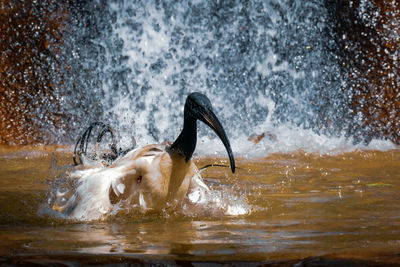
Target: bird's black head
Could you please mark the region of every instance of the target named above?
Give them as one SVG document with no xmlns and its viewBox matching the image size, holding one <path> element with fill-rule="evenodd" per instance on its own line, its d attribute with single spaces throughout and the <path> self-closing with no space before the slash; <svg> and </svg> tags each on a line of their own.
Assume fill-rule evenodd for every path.
<svg viewBox="0 0 400 267">
<path fill-rule="evenodd" d="M 186 116 L 190 116 L 196 119 L 200 119 L 200 121 L 203 116 L 205 112 L 206 114 L 208 110 L 213 110 L 210 100 L 203 94 L 196 92 L 189 94 L 186 100 L 185 107 L 185 112 L 184 112 Z"/>
<path fill-rule="evenodd" d="M 189 117 L 200 120 L 210 127 L 216 133 L 223 143 L 227 151 L 230 161 L 231 169 L 234 174 L 235 170 L 235 163 L 233 154 L 231 148 L 230 143 L 222 126 L 218 119 L 214 113 L 210 100 L 203 94 L 196 92 L 190 94 L 187 98 L 185 105 L 185 119 L 190 119 L 186 117 Z"/>
</svg>

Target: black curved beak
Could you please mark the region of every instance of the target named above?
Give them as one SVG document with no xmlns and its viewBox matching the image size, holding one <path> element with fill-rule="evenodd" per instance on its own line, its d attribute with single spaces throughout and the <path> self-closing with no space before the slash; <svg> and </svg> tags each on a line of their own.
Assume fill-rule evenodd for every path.
<svg viewBox="0 0 400 267">
<path fill-rule="evenodd" d="M 199 114 L 198 119 L 200 120 L 210 127 L 217 135 L 220 138 L 226 149 L 229 157 L 232 173 L 235 173 L 235 162 L 232 150 L 231 149 L 230 143 L 224 130 L 220 122 L 212 110 L 207 108 L 208 109 L 205 109 Z"/>
</svg>

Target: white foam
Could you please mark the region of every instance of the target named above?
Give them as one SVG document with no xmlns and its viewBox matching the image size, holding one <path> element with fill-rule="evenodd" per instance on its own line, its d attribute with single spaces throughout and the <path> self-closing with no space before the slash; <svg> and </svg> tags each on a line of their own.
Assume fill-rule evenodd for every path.
<svg viewBox="0 0 400 267">
<path fill-rule="evenodd" d="M 230 138 L 231 142 L 231 146 L 235 156 L 250 158 L 254 158 L 266 156 L 275 153 L 291 153 L 300 150 L 309 153 L 319 153 L 320 155 L 329 154 L 334 155 L 342 153 L 349 152 L 356 150 L 378 150 L 385 151 L 399 148 L 394 143 L 388 140 L 373 139 L 369 144 L 355 143 L 353 138 L 327 136 L 322 134 L 318 134 L 310 130 L 288 126 L 280 126 L 278 127 L 272 127 L 264 130 L 269 133 L 256 144 L 252 141 L 248 141 L 248 136 L 239 136 L 234 138 Z M 208 137 L 202 137 L 197 147 L 196 152 L 196 156 L 221 156 L 226 157 L 226 151 L 221 141 L 216 137 L 212 139 Z M 271 140 L 268 134 L 276 136 L 276 140 Z M 264 132 L 258 132 L 259 135 Z"/>
</svg>

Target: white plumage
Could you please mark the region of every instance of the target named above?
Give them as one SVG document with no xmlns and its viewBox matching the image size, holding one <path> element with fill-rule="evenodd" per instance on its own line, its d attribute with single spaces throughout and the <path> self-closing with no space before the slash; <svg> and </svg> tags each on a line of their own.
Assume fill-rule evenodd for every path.
<svg viewBox="0 0 400 267">
<path fill-rule="evenodd" d="M 80 220 L 90 220 L 102 218 L 117 209 L 135 207 L 144 212 L 178 208 L 186 201 L 198 202 L 205 198 L 211 191 L 203 181 L 195 165 L 190 159 L 187 163 L 183 158 L 169 154 L 162 145 L 151 145 L 135 149 L 118 159 L 109 167 L 102 166 L 99 162 L 84 160 L 84 164 L 79 166 L 69 174 L 75 188 L 65 193 L 58 193 L 53 208 L 68 217 Z"/>
<path fill-rule="evenodd" d="M 211 195 L 211 191 L 203 181 L 197 168 L 191 158 L 196 146 L 197 134 L 197 120 L 201 120 L 212 129 L 222 141 L 227 150 L 230 161 L 232 173 L 235 171 L 235 163 L 229 141 L 223 128 L 213 111 L 210 101 L 205 95 L 198 93 L 192 93 L 187 97 L 184 112 L 184 122 L 183 129 L 177 139 L 170 146 L 160 144 L 150 145 L 132 150 L 117 158 L 111 157 L 114 161 L 108 166 L 104 166 L 100 160 L 90 160 L 85 156 L 88 140 L 93 127 L 99 125 L 103 127 L 97 139 L 96 149 L 103 135 L 109 131 L 114 138 L 113 130 L 108 126 L 102 123 L 95 123 L 90 126 L 79 139 L 74 152 L 74 161 L 77 166 L 69 175 L 74 185 L 70 191 L 63 193 L 57 192 L 55 201 L 52 208 L 68 217 L 83 220 L 99 219 L 109 214 L 125 208 L 137 208 L 144 212 L 153 211 L 167 211 L 182 207 L 184 201 L 199 203 L 204 202 Z M 81 165 L 75 160 L 78 154 Z M 111 149 L 116 153 L 115 144 Z M 81 150 L 77 152 L 78 145 Z"/>
</svg>

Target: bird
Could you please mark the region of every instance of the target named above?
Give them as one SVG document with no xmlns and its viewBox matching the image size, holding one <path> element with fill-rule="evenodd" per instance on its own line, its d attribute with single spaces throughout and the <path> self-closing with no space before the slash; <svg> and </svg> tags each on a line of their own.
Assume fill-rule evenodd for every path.
<svg viewBox="0 0 400 267">
<path fill-rule="evenodd" d="M 213 130 L 220 139 L 225 147 L 229 158 L 231 171 L 235 174 L 235 161 L 229 140 L 223 127 L 213 110 L 211 103 L 207 96 L 198 92 L 188 94 L 184 107 L 184 113 L 183 128 L 174 142 L 150 145 L 125 151 L 117 151 L 114 139 L 114 131 L 108 126 L 102 123 L 94 123 L 87 129 L 79 139 L 75 147 L 73 159 L 76 166 L 68 175 L 74 185 L 72 190 L 57 190 L 52 208 L 66 217 L 82 220 L 100 219 L 116 210 L 116 207 L 137 207 L 143 212 L 156 212 L 179 209 L 185 200 L 198 201 L 201 197 L 210 192 L 209 188 L 204 182 L 197 167 L 194 163 L 192 157 L 196 147 L 197 137 L 197 120 L 201 121 Z M 92 158 L 87 156 L 87 145 L 92 129 L 95 125 L 99 125 L 103 128 L 97 138 L 96 149 L 96 157 Z M 98 150 L 98 144 L 107 132 L 111 134 L 112 139 L 111 154 L 99 156 Z M 103 159 L 102 163 L 99 159 Z"/>
</svg>

